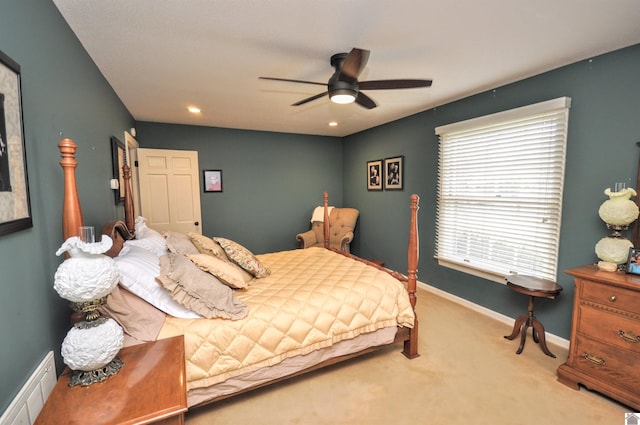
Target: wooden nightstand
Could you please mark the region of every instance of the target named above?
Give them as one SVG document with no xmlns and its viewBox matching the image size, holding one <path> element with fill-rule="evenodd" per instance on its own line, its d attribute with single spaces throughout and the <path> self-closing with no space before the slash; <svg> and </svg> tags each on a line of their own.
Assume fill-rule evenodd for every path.
<svg viewBox="0 0 640 425">
<path fill-rule="evenodd" d="M 618 272 L 601 271 L 595 266 L 584 266 L 565 271 L 574 277 L 575 285 L 573 316 L 569 355 L 566 363 L 560 366 L 557 371 L 559 381 L 578 391 L 580 384 L 609 396 L 635 409 L 640 409 L 640 321 L 640 276 Z"/>
<path fill-rule="evenodd" d="M 185 365 L 183 336 L 170 338 L 124 348 L 120 352 L 119 357 L 125 364 L 117 374 L 102 382 L 85 387 L 79 386 L 69 387 L 69 376 L 71 371 L 66 367 L 36 420 L 35 425 L 74 424 L 184 424 L 184 414 L 187 410 Z"/>
</svg>

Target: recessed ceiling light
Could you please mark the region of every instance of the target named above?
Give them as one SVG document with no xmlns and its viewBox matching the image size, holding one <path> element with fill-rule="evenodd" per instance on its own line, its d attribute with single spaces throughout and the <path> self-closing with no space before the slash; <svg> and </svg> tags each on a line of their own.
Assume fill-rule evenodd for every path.
<svg viewBox="0 0 640 425">
<path fill-rule="evenodd" d="M 195 106 L 190 106 L 187 108 L 189 112 L 196 114 L 201 112 L 201 109 Z"/>
<path fill-rule="evenodd" d="M 327 124 L 331 127 L 335 127 L 339 125 L 338 124 L 336 121 L 332 121 Z"/>
</svg>

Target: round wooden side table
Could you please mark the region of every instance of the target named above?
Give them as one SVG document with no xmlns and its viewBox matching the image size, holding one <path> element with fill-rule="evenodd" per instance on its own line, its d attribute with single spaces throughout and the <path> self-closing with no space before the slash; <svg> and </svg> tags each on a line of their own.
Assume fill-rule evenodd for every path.
<svg viewBox="0 0 640 425">
<path fill-rule="evenodd" d="M 535 342 L 539 344 L 543 352 L 547 355 L 555 358 L 556 356 L 550 352 L 546 345 L 545 332 L 543 325 L 534 315 L 534 298 L 543 298 L 554 299 L 564 289 L 559 285 L 553 281 L 525 275 L 514 274 L 506 277 L 507 286 L 519 293 L 529 296 L 528 313 L 520 316 L 516 319 L 512 333 L 503 337 L 512 341 L 521 333 L 521 342 L 516 354 L 520 354 L 523 350 L 525 344 L 528 327 L 532 327 L 532 335 Z"/>
</svg>

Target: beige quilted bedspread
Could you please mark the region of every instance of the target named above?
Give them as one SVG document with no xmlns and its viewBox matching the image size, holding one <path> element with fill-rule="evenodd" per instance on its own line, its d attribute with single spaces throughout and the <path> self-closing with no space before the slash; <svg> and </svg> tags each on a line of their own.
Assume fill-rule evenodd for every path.
<svg viewBox="0 0 640 425">
<path fill-rule="evenodd" d="M 310 248 L 266 254 L 256 256 L 272 271 L 270 276 L 252 281 L 248 290 L 238 290 L 237 295 L 250 307 L 250 314 L 244 319 L 236 321 L 221 319 L 179 319 L 168 316 L 158 338 L 184 334 L 188 389 L 205 387 L 262 367 L 276 364 L 286 358 L 308 353 L 380 328 L 397 325 L 413 327 L 414 316 L 404 285 L 384 272 L 322 248 Z"/>
</svg>

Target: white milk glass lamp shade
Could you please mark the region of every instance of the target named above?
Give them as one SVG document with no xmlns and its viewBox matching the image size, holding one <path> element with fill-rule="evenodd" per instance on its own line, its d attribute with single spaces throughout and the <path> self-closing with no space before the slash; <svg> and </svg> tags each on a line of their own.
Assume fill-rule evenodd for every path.
<svg viewBox="0 0 640 425">
<path fill-rule="evenodd" d="M 113 360 L 123 346 L 124 340 L 123 330 L 112 318 L 101 319 L 97 325 L 85 328 L 75 327 L 70 329 L 62 344 L 61 353 L 65 364 L 72 370 L 90 371 L 103 368 Z"/>
<path fill-rule="evenodd" d="M 111 248 L 112 241 L 108 236 L 103 235 L 102 242 L 89 244 L 81 241 L 76 237 L 69 238 L 55 254 L 59 255 L 67 251 L 72 256 L 59 265 L 54 277 L 54 288 L 61 297 L 72 302 L 80 303 L 99 299 L 107 296 L 116 286 L 120 277 L 118 267 L 113 259 L 101 254 Z"/>
<path fill-rule="evenodd" d="M 617 264 L 622 264 L 626 263 L 629 253 L 629 249 L 633 247 L 633 245 L 629 240 L 622 238 L 604 237 L 595 245 L 595 251 L 598 258 L 604 261 Z"/>
<path fill-rule="evenodd" d="M 611 189 L 607 189 L 603 192 L 611 198 L 607 200 L 599 207 L 599 215 L 602 220 L 609 225 L 620 226 L 627 226 L 637 219 L 639 214 L 639 210 L 637 205 L 630 198 L 637 195 L 635 189 L 627 188 L 616 192 L 612 192 Z"/>
</svg>

